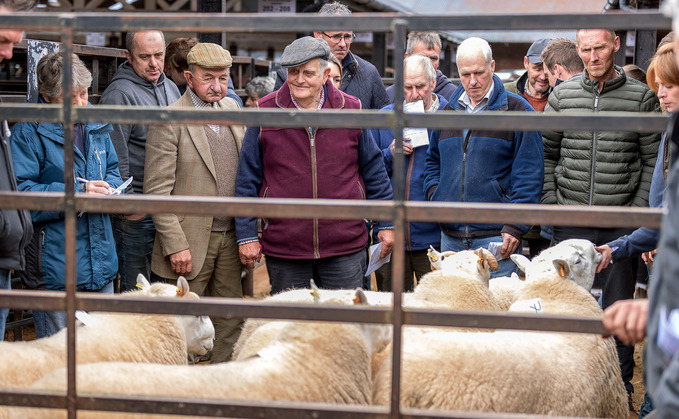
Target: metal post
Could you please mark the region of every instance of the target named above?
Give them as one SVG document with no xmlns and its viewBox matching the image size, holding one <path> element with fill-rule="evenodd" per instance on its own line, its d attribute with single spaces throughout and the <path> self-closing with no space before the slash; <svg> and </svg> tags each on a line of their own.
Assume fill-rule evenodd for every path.
<svg viewBox="0 0 679 419">
<path fill-rule="evenodd" d="M 405 179 L 403 147 L 403 139 L 404 117 L 403 109 L 404 95 L 404 77 L 403 66 L 404 44 L 407 22 L 401 19 L 396 19 L 393 23 L 394 42 L 395 46 L 394 55 L 394 91 L 395 117 L 393 125 L 396 155 L 393 162 L 394 208 L 394 242 L 391 259 L 393 303 L 393 329 L 391 403 L 390 408 L 392 418 L 400 418 L 400 398 L 402 331 L 403 318 L 402 305 L 402 295 L 404 284 L 404 267 L 405 263 L 404 242 L 405 209 L 404 205 L 405 189 Z"/>
</svg>

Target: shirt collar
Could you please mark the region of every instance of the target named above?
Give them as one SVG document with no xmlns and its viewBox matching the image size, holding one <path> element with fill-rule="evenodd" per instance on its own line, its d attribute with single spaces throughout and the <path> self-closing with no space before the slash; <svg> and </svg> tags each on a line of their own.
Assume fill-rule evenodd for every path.
<svg viewBox="0 0 679 419">
<path fill-rule="evenodd" d="M 206 102 L 201 99 L 194 93 L 192 89 L 188 88 L 193 103 L 196 108 L 218 108 L 217 102 L 211 103 Z"/>
<path fill-rule="evenodd" d="M 317 110 L 321 110 L 324 104 L 325 100 L 325 85 L 321 90 L 321 95 L 317 109 Z M 302 110 L 302 109 L 298 104 L 293 96 L 291 92 L 290 91 L 290 96 L 293 104 L 294 104 L 297 109 Z"/>
<path fill-rule="evenodd" d="M 494 90 L 494 83 L 492 83 L 489 89 L 480 102 L 475 106 L 472 105 L 469 97 L 465 90 L 458 99 L 458 103 L 465 108 L 468 113 L 477 113 L 483 109 L 487 106 L 492 95 Z"/>
</svg>

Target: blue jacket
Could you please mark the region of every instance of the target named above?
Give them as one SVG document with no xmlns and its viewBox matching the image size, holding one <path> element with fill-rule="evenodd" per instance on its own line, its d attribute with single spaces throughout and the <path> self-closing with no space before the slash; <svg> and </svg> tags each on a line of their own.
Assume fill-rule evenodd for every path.
<svg viewBox="0 0 679 419">
<path fill-rule="evenodd" d="M 64 133 L 61 123 L 45 123 L 26 122 L 16 124 L 12 130 L 11 140 L 13 160 L 19 190 L 35 192 L 64 192 Z M 84 213 L 77 218 L 76 246 L 77 264 L 77 290 L 99 290 L 117 275 L 118 263 L 109 214 Z M 109 124 L 94 124 L 85 124 L 85 143 L 87 158 L 76 148 L 75 153 L 75 176 L 91 180 L 105 180 L 114 189 L 123 183 L 118 170 L 118 160 L 109 135 L 113 127 Z M 45 287 L 50 290 L 65 290 L 64 214 L 60 212 L 48 211 L 31 211 L 31 217 L 37 228 L 42 228 L 40 243 L 43 247 L 37 250 L 38 265 L 42 268 L 41 274 Z M 82 192 L 81 184 L 72 185 L 78 192 Z"/>
<path fill-rule="evenodd" d="M 628 258 L 638 256 L 645 252 L 650 251 L 657 248 L 660 232 L 658 229 L 646 227 L 640 227 L 630 234 L 621 237 L 606 244 L 613 248 L 612 257 L 612 261 L 615 262 Z M 663 206 L 664 201 L 663 197 L 665 189 L 665 180 L 663 174 L 663 152 L 666 139 L 664 135 L 660 146 L 658 156 L 654 170 L 649 193 L 649 206 L 655 208 L 659 208 Z"/>
<path fill-rule="evenodd" d="M 425 160 L 427 155 L 427 147 L 423 146 L 414 149 L 412 154 L 405 156 L 405 199 L 412 201 L 427 201 L 423 188 Z M 427 249 L 432 245 L 437 248 L 440 246 L 441 236 L 441 231 L 437 223 L 411 222 L 406 226 L 405 235 L 405 247 L 407 251 Z M 390 147 L 394 137 L 392 129 L 371 129 L 372 135 L 382 152 L 386 169 L 393 187 L 393 155 Z M 438 110 L 442 109 L 449 103 L 442 96 L 438 95 L 440 103 Z M 381 109 L 385 111 L 393 110 L 395 105 L 391 104 Z M 437 131 L 429 130 L 430 143 Z"/>
<path fill-rule="evenodd" d="M 451 202 L 538 203 L 541 196 L 544 177 L 544 162 L 542 136 L 539 131 L 517 131 L 465 130 L 458 128 L 444 130 L 430 142 L 425 167 L 424 190 L 431 201 Z M 498 76 L 493 75 L 494 89 L 486 110 L 495 111 L 534 111 L 525 99 L 511 93 L 506 92 Z M 440 226 L 446 234 L 461 234 L 468 237 L 470 231 L 488 231 L 490 235 L 499 235 L 500 230 L 520 239 L 530 226 L 447 223 Z M 465 89 L 461 84 L 456 90 L 444 110 L 466 112 L 458 101 Z M 467 138 L 463 139 L 463 132 L 467 133 Z"/>
</svg>

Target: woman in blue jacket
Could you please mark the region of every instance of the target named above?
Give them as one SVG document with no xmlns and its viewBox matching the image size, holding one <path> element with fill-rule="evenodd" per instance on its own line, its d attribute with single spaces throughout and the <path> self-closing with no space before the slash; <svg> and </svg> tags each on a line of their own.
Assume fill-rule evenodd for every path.
<svg viewBox="0 0 679 419">
<path fill-rule="evenodd" d="M 19 190 L 35 192 L 64 192 L 64 131 L 61 123 L 26 122 L 16 124 L 12 130 L 11 141 L 13 160 Z M 118 269 L 112 230 L 108 214 L 96 214 L 84 213 L 77 218 L 76 237 L 76 259 L 77 287 L 79 291 L 113 292 L 113 281 Z M 76 182 L 72 187 L 79 193 L 110 195 L 122 182 L 118 168 L 118 160 L 109 136 L 112 129 L 111 124 L 75 124 L 74 167 Z M 65 242 L 63 213 L 54 211 L 31 211 L 35 231 L 32 242 L 27 251 L 27 268 L 23 278 L 28 288 L 64 291 L 65 287 Z M 63 103 L 62 75 L 63 61 L 61 53 L 51 53 L 41 59 L 37 67 L 38 89 L 41 103 Z M 87 90 L 93 78 L 80 59 L 73 54 L 73 104 L 77 106 L 88 106 Z M 52 335 L 65 326 L 65 312 L 33 311 L 37 338 Z"/>
</svg>

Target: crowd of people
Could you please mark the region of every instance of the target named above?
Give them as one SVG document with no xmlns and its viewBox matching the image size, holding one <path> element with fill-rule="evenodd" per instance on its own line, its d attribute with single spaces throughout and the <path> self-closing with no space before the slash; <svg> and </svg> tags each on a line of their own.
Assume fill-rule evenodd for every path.
<svg viewBox="0 0 679 419">
<path fill-rule="evenodd" d="M 408 222 L 405 227 L 405 291 L 431 269 L 426 252 L 431 246 L 440 251 L 488 248 L 498 257 L 500 269 L 493 276 L 508 276 L 515 268 L 509 257 L 528 243 L 531 254 L 570 237 L 591 240 L 603 256 L 597 275 L 605 324 L 616 337 L 623 379 L 631 395 L 634 343 L 658 333 L 659 315 L 676 307 L 676 269 L 677 229 L 671 211 L 676 199 L 677 168 L 672 165 L 673 132 L 545 131 L 471 129 L 463 127 L 409 129 L 401 146 L 390 129 L 286 127 L 171 123 L 162 125 L 77 123 L 68 130 L 59 123 L 21 122 L 11 128 L 3 121 L 0 190 L 63 192 L 68 187 L 79 193 L 105 195 L 130 194 L 234 197 L 393 200 L 393 160 L 404 156 L 406 201 L 513 203 L 651 207 L 668 206 L 650 301 L 632 302 L 637 270 L 645 269 L 638 255 L 658 248 L 659 230 L 498 224 Z M 121 292 L 134 289 L 139 272 L 154 281 L 175 280 L 181 274 L 199 296 L 242 297 L 242 270 L 254 267 L 264 255 L 273 293 L 307 285 L 310 277 L 322 288 L 364 287 L 370 243 L 381 243 L 380 258 L 388 256 L 394 244 L 393 224 L 385 221 L 198 216 L 177 214 L 83 214 L 77 216 L 77 290 L 112 293 L 118 277 Z M 523 58 L 525 73 L 513 82 L 503 83 L 497 75 L 490 44 L 475 36 L 461 42 L 455 56 L 461 84 L 457 85 L 438 69 L 441 42 L 437 32 L 410 32 L 404 59 L 405 112 L 537 112 L 554 113 L 623 111 L 641 113 L 676 112 L 679 106 L 679 67 L 673 38 L 659 47 L 642 81 L 614 63 L 621 42 L 613 30 L 577 30 L 576 39 L 536 39 Z M 243 107 L 230 79 L 231 54 L 218 45 L 180 37 L 166 45 L 163 32 L 151 30 L 127 33 L 126 58 L 99 100 L 99 104 L 225 110 Z M 247 84 L 245 106 L 263 109 L 326 110 L 394 109 L 394 85 L 386 89 L 376 68 L 350 50 L 355 36 L 352 31 L 319 31 L 291 42 L 283 51 L 276 77 L 256 77 Z M 46 211 L 2 210 L 0 221 L 5 227 L 0 238 L 0 287 L 10 289 L 10 271 L 20 272 L 29 289 L 64 290 L 64 214 Z M 56 52 L 42 57 L 36 70 L 40 103 L 60 103 L 69 99 L 77 106 L 87 106 L 92 75 L 78 57 L 73 55 L 73 98 L 63 98 L 63 58 Z M 674 358 L 654 341 L 649 387 L 655 401 L 658 394 L 678 400 L 664 374 L 674 367 Z M 211 362 L 228 362 L 243 320 L 213 318 L 217 335 Z M 49 336 L 65 326 L 65 312 L 33 312 L 38 337 Z M 75 185 L 64 185 L 64 135 L 74 132 Z M 0 58 L 12 58 L 12 45 L 22 39 L 21 31 L 0 30 Z M 378 290 L 391 291 L 391 267 L 388 263 L 375 272 Z M 318 14 L 346 16 L 352 13 L 345 5 L 334 1 L 323 6 Z M 30 10 L 30 2 L 0 0 L 0 13 Z M 658 411 L 679 411 L 663 398 Z M 0 312 L 0 331 L 4 330 L 7 309 Z"/>
</svg>

